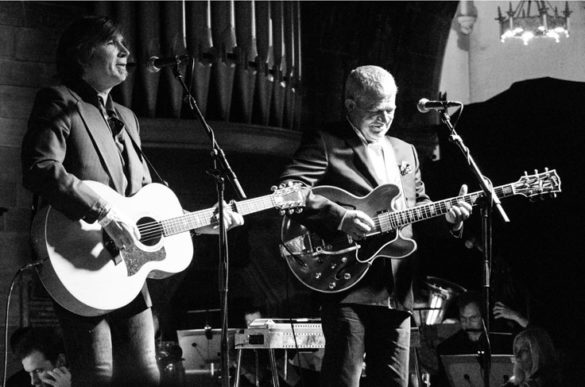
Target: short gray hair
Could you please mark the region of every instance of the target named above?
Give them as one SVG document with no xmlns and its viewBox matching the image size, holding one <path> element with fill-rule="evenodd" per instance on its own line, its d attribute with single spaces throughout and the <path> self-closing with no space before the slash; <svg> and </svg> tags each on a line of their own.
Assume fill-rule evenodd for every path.
<svg viewBox="0 0 585 387">
<path fill-rule="evenodd" d="M 394 77 L 386 70 L 378 66 L 370 65 L 358 67 L 352 70 L 348 76 L 345 85 L 345 99 L 351 99 L 363 106 L 364 100 L 366 98 L 370 99 L 374 96 L 378 96 L 383 94 L 385 89 L 390 86 L 397 91 L 397 87 Z"/>
</svg>

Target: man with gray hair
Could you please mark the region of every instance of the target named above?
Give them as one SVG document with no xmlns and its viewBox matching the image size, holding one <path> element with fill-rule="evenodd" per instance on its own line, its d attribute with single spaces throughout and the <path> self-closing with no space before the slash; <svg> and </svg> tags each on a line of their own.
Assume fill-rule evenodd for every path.
<svg viewBox="0 0 585 387">
<path fill-rule="evenodd" d="M 351 71 L 346 81 L 344 105 L 346 110 L 344 122 L 321 130 L 305 132 L 301 145 L 281 176 L 281 184 L 288 184 L 293 180 L 311 186 L 329 185 L 340 188 L 355 196 L 364 197 L 380 185 L 392 184 L 399 189 L 394 205 L 395 211 L 430 202 L 421 179 L 417 154 L 413 145 L 387 135 L 395 115 L 397 88 L 394 78 L 387 70 L 377 66 L 361 66 Z M 412 286 L 412 259 L 408 258 L 398 260 L 374 259 L 368 272 L 356 285 L 338 293 L 322 294 L 321 316 L 326 345 L 322 367 L 321 386 L 358 387 L 366 353 L 367 386 L 407 386 L 410 336 L 410 320 L 413 301 Z M 327 236 L 341 231 L 358 242 L 377 227 L 371 217 L 359 208 L 352 208 L 317 194 L 308 197 L 306 210 L 295 219 Z M 471 205 L 461 202 L 449 209 L 445 216 L 453 232 L 461 230 L 463 221 L 471 214 Z M 402 237 L 412 238 L 412 226 L 407 226 L 400 230 Z M 460 194 L 465 194 L 467 188 L 463 186 Z"/>
</svg>

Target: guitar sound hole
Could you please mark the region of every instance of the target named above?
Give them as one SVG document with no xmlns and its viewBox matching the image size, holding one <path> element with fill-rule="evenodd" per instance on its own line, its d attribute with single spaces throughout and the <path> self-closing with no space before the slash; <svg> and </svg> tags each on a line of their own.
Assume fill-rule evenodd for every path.
<svg viewBox="0 0 585 387">
<path fill-rule="evenodd" d="M 141 236 L 140 242 L 148 246 L 152 246 L 157 244 L 161 240 L 162 236 L 162 228 L 161 224 L 154 219 L 149 217 L 144 217 L 138 220 L 137 225 L 140 232 Z"/>
</svg>

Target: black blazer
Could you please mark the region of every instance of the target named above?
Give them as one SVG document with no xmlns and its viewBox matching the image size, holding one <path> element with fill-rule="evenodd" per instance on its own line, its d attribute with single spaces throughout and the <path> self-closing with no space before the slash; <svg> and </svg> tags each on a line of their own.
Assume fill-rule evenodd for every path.
<svg viewBox="0 0 585 387">
<path fill-rule="evenodd" d="M 87 188 L 80 180 L 94 180 L 109 186 L 123 195 L 124 172 L 119 152 L 105 120 L 97 106 L 89 102 L 84 89 L 90 86 L 81 84 L 74 89 L 66 86 L 60 86 L 42 89 L 38 92 L 29 121 L 29 128 L 23 140 L 22 150 L 23 180 L 24 186 L 41 197 L 70 218 L 76 220 L 82 218 L 90 222 L 95 221 L 103 209 L 103 205 L 93 191 Z M 127 194 L 134 194 L 144 185 L 151 182 L 149 171 L 142 157 L 135 147 L 140 146 L 139 127 L 137 119 L 133 112 L 119 104 L 115 104 L 115 108 L 124 123 L 128 147 L 129 167 Z"/>
<path fill-rule="evenodd" d="M 281 181 L 293 180 L 300 181 L 310 186 L 329 185 L 336 186 L 358 196 L 366 195 L 382 183 L 376 179 L 372 162 L 368 159 L 364 145 L 348 122 L 327 127 L 324 131 L 308 132 L 303 135 L 301 144 L 290 163 L 281 175 Z M 400 260 L 376 259 L 366 276 L 355 286 L 339 294 L 324 296 L 324 302 L 335 302 L 380 305 L 390 305 L 396 309 L 407 310 L 412 309 L 412 259 L 410 257 Z M 409 166 L 401 178 L 403 192 L 408 208 L 429 201 L 420 174 L 419 163 L 415 147 L 394 137 L 385 137 L 394 150 L 398 165 Z M 346 210 L 323 196 L 310 195 L 306 210 L 299 215 L 299 220 L 306 224 L 318 223 L 323 233 L 333 232 L 337 229 Z M 403 231 L 403 236 L 412 237 L 412 227 L 408 226 Z"/>
</svg>

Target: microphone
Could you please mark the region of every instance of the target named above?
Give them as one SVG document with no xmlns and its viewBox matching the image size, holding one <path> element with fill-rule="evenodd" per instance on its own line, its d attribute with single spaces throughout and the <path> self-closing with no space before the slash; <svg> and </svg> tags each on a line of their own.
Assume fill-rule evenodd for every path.
<svg viewBox="0 0 585 387">
<path fill-rule="evenodd" d="M 147 71 L 154 73 L 158 72 L 164 67 L 175 65 L 175 64 L 184 62 L 190 58 L 189 55 L 177 55 L 172 57 L 160 58 L 156 56 L 151 56 L 146 65 Z"/>
<path fill-rule="evenodd" d="M 421 113 L 426 113 L 432 110 L 441 110 L 450 107 L 459 106 L 464 105 L 460 102 L 456 101 L 439 101 L 435 100 L 433 101 L 423 98 L 418 101 L 417 108 Z"/>
</svg>

